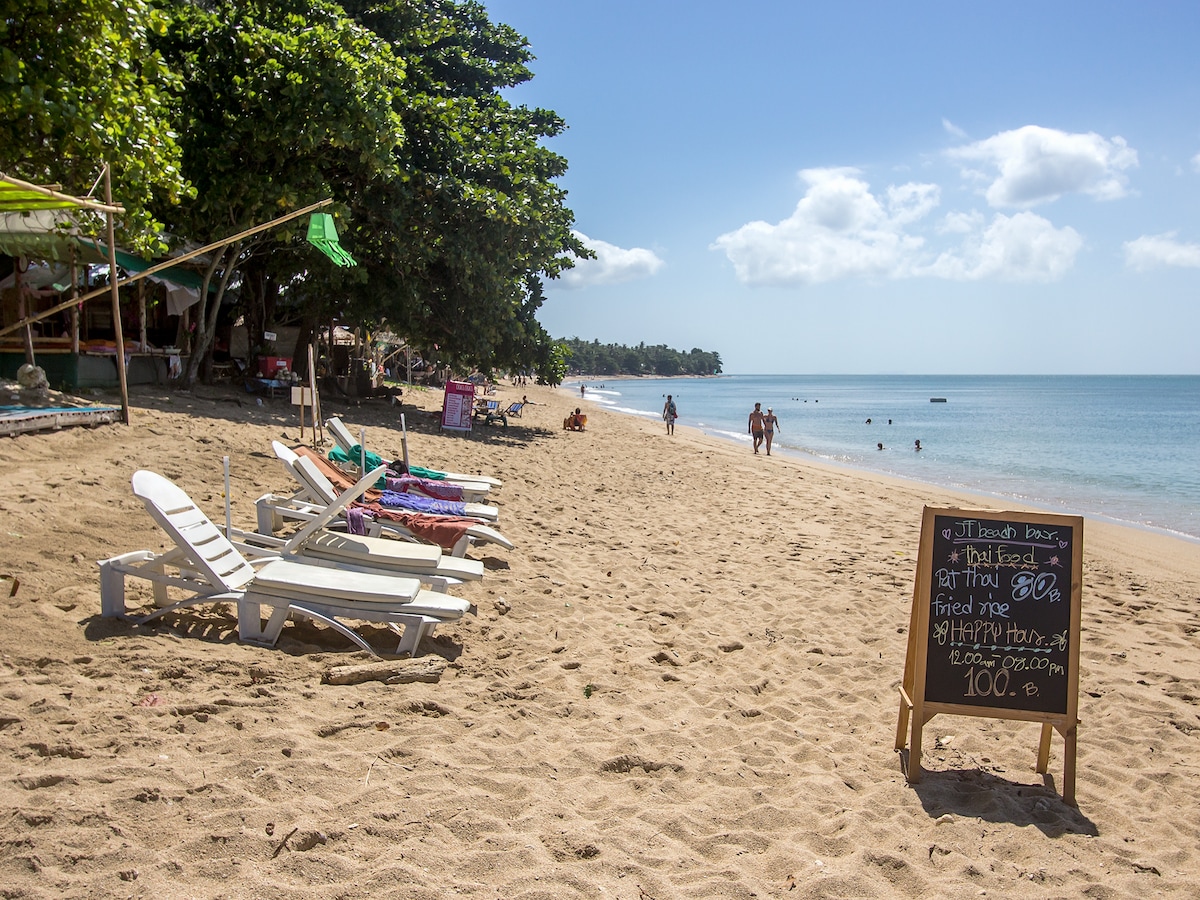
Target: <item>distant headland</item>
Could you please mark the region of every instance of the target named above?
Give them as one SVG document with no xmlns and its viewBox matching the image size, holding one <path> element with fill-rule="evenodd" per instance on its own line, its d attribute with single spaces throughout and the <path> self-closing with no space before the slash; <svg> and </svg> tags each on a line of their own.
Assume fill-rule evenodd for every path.
<svg viewBox="0 0 1200 900">
<path fill-rule="evenodd" d="M 615 377 L 652 376 L 665 377 L 718 375 L 722 373 L 722 365 L 719 353 L 695 348 L 689 351 L 679 351 L 663 345 L 648 346 L 644 342 L 634 347 L 617 344 L 601 344 L 597 339 L 589 343 L 576 337 L 557 341 L 567 349 L 566 365 L 570 376 L 582 375 Z"/>
</svg>

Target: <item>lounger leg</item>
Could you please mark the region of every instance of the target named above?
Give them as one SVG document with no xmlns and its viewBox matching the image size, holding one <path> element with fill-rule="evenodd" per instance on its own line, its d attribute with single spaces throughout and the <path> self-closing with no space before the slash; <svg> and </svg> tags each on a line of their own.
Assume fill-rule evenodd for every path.
<svg viewBox="0 0 1200 900">
<path fill-rule="evenodd" d="M 289 608 L 285 605 L 272 605 L 270 617 L 264 628 L 260 602 L 242 597 L 238 602 L 239 640 L 246 642 L 274 646 L 289 615 Z"/>
<path fill-rule="evenodd" d="M 364 651 L 375 657 L 380 656 L 362 637 L 332 616 L 293 602 L 287 610 L 291 613 L 307 617 L 336 631 L 358 646 Z"/>
<path fill-rule="evenodd" d="M 128 568 L 138 563 L 143 563 L 154 558 L 154 554 L 149 551 L 134 551 L 99 562 L 102 616 L 124 618 L 127 612 L 125 601 L 125 579 Z M 156 583 L 155 595 L 157 598 L 159 587 Z M 165 587 L 161 588 L 165 595 Z"/>
<path fill-rule="evenodd" d="M 390 624 L 394 631 L 403 626 L 403 634 L 396 651 L 397 656 L 416 657 L 422 639 L 433 634 L 439 620 L 425 616 L 405 616 Z"/>
<path fill-rule="evenodd" d="M 269 535 L 273 535 L 280 523 L 273 507 L 269 504 L 260 499 L 256 505 L 257 509 L 257 531 L 262 534 Z"/>
<path fill-rule="evenodd" d="M 102 616 L 107 617 L 124 617 L 126 613 L 125 600 L 125 573 L 113 565 L 113 560 L 106 560 L 99 563 Z"/>
<path fill-rule="evenodd" d="M 465 557 L 466 552 L 470 544 L 470 538 L 464 534 L 455 544 L 451 551 L 452 556 L 461 558 Z"/>
</svg>

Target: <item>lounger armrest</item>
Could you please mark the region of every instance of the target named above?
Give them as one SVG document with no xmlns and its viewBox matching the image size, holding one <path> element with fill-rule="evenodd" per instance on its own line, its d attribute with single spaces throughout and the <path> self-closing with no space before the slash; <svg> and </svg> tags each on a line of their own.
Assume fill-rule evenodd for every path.
<svg viewBox="0 0 1200 900">
<path fill-rule="evenodd" d="M 335 502 L 330 504 L 318 515 L 297 532 L 281 549 L 284 554 L 293 553 L 317 532 L 343 513 L 343 511 L 370 489 L 386 471 L 386 466 L 379 466 L 366 474 L 349 489 L 341 494 Z"/>
</svg>

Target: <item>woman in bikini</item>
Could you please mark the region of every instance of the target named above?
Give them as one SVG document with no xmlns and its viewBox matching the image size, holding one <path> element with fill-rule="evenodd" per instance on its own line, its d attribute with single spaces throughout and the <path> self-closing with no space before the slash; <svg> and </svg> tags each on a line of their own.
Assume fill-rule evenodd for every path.
<svg viewBox="0 0 1200 900">
<path fill-rule="evenodd" d="M 766 414 L 762 419 L 766 451 L 766 455 L 771 455 L 771 448 L 774 432 L 779 426 L 779 420 L 773 413 L 773 409 L 769 407 Z"/>
</svg>

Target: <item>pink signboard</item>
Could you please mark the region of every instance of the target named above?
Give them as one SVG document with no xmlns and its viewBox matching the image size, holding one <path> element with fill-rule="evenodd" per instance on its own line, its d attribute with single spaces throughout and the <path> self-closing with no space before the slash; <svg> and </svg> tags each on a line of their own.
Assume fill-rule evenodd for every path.
<svg viewBox="0 0 1200 900">
<path fill-rule="evenodd" d="M 459 382 L 447 381 L 445 389 L 442 418 L 442 428 L 451 430 L 470 431 L 471 427 L 474 401 L 475 385 L 469 382 Z"/>
</svg>

